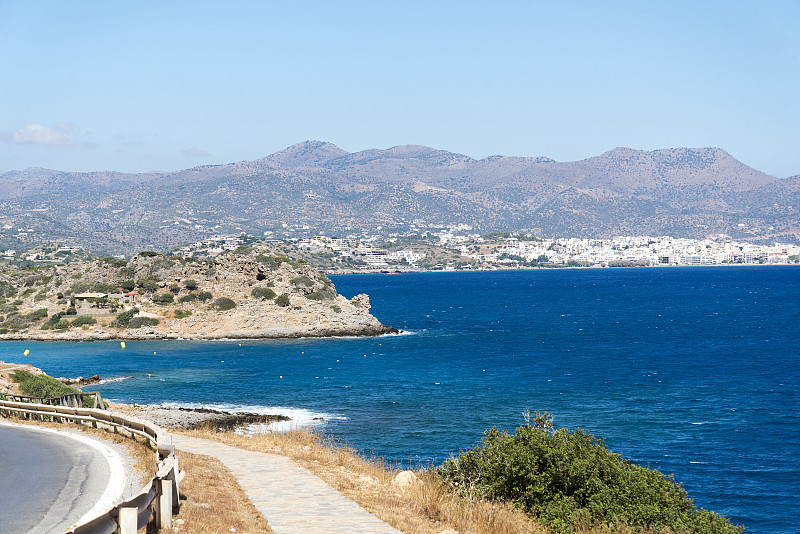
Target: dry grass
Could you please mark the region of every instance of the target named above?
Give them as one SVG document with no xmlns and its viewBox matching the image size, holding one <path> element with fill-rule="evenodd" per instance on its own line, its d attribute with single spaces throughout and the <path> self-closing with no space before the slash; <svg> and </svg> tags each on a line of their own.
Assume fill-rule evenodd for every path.
<svg viewBox="0 0 800 534">
<path fill-rule="evenodd" d="M 206 428 L 192 431 L 174 431 L 187 435 L 220 441 L 225 444 L 259 452 L 267 452 L 285 455 L 316 474 L 333 487 L 391 525 L 407 534 L 438 534 L 449 529 L 465 534 L 516 534 L 520 533 L 543 534 L 547 531 L 520 511 L 510 506 L 460 498 L 450 492 L 435 473 L 425 469 L 414 471 L 418 481 L 406 487 L 393 484 L 393 478 L 399 472 L 380 458 L 366 458 L 351 448 L 313 433 L 300 431 L 283 434 L 271 433 L 247 436 Z"/>
<path fill-rule="evenodd" d="M 195 533 L 219 533 L 256 534 L 273 533 L 263 517 L 252 504 L 231 473 L 218 459 L 208 456 L 192 454 L 184 451 L 178 451 L 181 469 L 187 473 L 180 486 L 181 498 L 181 505 L 179 514 L 173 518 L 173 530 L 161 529 L 162 533 L 178 532 Z"/>
</svg>

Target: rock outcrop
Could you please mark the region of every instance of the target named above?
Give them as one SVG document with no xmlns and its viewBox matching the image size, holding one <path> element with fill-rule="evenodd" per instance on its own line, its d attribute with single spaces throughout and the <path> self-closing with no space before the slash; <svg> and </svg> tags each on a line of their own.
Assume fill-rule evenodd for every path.
<svg viewBox="0 0 800 534">
<path fill-rule="evenodd" d="M 11 313 L 0 325 L 0 339 L 94 340 L 109 339 L 169 339 L 186 338 L 207 339 L 278 338 L 381 335 L 398 331 L 382 324 L 371 314 L 368 295 L 359 295 L 350 300 L 338 294 L 331 281 L 306 263 L 273 253 L 261 244 L 226 252 L 207 262 L 142 252 L 129 261 L 110 258 L 88 262 L 74 262 L 18 282 L 17 295 L 28 295 L 12 304 L 10 300 L 3 305 Z"/>
</svg>

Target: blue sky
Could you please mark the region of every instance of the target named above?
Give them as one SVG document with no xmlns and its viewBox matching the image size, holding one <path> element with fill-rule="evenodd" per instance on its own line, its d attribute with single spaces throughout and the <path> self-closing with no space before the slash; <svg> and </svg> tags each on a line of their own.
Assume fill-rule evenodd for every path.
<svg viewBox="0 0 800 534">
<path fill-rule="evenodd" d="M 0 0 L 0 172 L 34 166 L 80 171 L 109 170 L 140 172 L 256 159 L 306 139 L 327 140 L 349 151 L 417 143 L 481 158 L 495 154 L 550 157 L 560 161 L 582 160 L 621 145 L 644 150 L 682 146 L 723 148 L 745 163 L 779 178 L 800 173 L 800 1 L 638 2 L 265 2 L 77 2 Z"/>
</svg>

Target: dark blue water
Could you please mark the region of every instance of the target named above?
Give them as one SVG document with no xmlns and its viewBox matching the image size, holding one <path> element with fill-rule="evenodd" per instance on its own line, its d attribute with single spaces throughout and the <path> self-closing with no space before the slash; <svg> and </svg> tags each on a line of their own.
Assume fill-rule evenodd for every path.
<svg viewBox="0 0 800 534">
<path fill-rule="evenodd" d="M 108 398 L 134 402 L 201 403 L 291 413 L 299 422 L 322 414 L 325 428 L 361 449 L 406 462 L 436 461 L 479 442 L 482 431 L 494 425 L 511 430 L 523 422 L 524 409 L 550 411 L 557 426 L 584 427 L 606 440 L 611 449 L 636 462 L 675 475 L 699 506 L 722 513 L 751 532 L 795 532 L 800 500 L 800 267 L 735 268 L 701 268 L 573 270 L 333 276 L 338 291 L 349 297 L 361 292 L 370 293 L 374 315 L 410 334 L 380 338 L 231 342 L 128 342 L 125 351 L 116 343 L 0 343 L 0 360 L 21 361 L 24 348 L 32 350 L 27 360 L 55 375 L 133 375 L 131 379 L 98 387 Z"/>
</svg>

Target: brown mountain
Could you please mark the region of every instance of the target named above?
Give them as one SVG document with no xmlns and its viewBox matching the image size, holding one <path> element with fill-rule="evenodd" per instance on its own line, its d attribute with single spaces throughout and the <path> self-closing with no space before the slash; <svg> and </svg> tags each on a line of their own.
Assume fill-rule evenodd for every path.
<svg viewBox="0 0 800 534">
<path fill-rule="evenodd" d="M 776 179 L 745 165 L 718 148 L 682 148 L 648 151 L 620 148 L 581 161 L 559 162 L 546 158 L 492 156 L 481 160 L 424 146 L 411 145 L 349 153 L 329 143 L 308 140 L 256 161 L 198 167 L 169 173 L 126 174 L 109 172 L 75 173 L 35 169 L 0 174 L 0 213 L 39 236 L 74 239 L 109 251 L 167 247 L 217 233 L 243 231 L 259 235 L 266 230 L 280 230 L 283 223 L 308 225 L 323 233 L 350 233 L 354 230 L 404 226 L 420 218 L 428 223 L 468 223 L 480 230 L 525 230 L 548 236 L 596 236 L 646 234 L 698 237 L 713 233 L 727 233 L 737 238 L 797 240 L 800 226 L 798 187 L 799 178 Z"/>
</svg>

